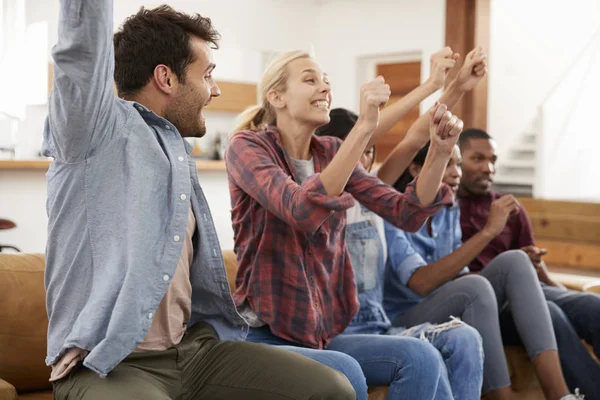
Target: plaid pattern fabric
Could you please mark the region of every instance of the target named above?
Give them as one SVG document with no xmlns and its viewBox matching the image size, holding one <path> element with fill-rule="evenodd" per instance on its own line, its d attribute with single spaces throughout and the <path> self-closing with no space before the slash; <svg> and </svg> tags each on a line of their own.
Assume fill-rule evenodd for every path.
<svg viewBox="0 0 600 400">
<path fill-rule="evenodd" d="M 246 302 L 262 321 L 270 326 L 271 331 L 280 338 L 314 348 L 324 348 L 332 338 L 344 330 L 358 310 L 358 302 L 353 270 L 344 240 L 345 210 L 353 206 L 356 200 L 400 228 L 415 231 L 444 204 L 451 204 L 452 198 L 449 188 L 443 186 L 433 204 L 427 207 L 421 207 L 412 184 L 403 195 L 386 185 L 359 166 L 353 172 L 342 195 L 333 197 L 327 195 L 319 176 L 334 156 L 341 145 L 341 140 L 331 137 L 312 137 L 310 147 L 316 173 L 301 184 L 296 183 L 290 159 L 281 144 L 279 133 L 274 126 L 262 131 L 242 131 L 232 136 L 226 155 L 227 168 L 232 206 L 232 221 L 235 239 L 235 249 L 239 267 L 236 279 L 237 290 L 234 295 L 236 305 L 240 306 Z"/>
</svg>

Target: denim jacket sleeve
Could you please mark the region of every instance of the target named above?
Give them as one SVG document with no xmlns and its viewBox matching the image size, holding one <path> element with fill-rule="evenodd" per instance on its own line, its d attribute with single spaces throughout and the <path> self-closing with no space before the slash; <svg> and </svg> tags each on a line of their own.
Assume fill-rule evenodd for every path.
<svg viewBox="0 0 600 400">
<path fill-rule="evenodd" d="M 390 272 L 396 275 L 400 282 L 406 286 L 413 273 L 420 267 L 427 265 L 427 263 L 420 254 L 416 251 L 407 237 L 407 233 L 386 222 L 385 225 L 385 233 L 388 250 L 388 264 L 390 267 Z"/>
<path fill-rule="evenodd" d="M 44 153 L 67 162 L 76 162 L 86 158 L 101 145 L 107 143 L 112 137 L 117 129 L 116 100 L 113 89 L 114 61 L 113 34 L 113 0 L 61 0 L 57 42 L 52 51 L 54 62 L 53 88 L 49 100 L 49 112 L 44 134 Z"/>
</svg>

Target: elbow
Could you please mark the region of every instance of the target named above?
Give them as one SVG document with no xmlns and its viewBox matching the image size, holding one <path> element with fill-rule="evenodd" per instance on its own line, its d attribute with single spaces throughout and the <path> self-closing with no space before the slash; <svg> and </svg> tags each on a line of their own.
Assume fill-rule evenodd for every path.
<svg viewBox="0 0 600 400">
<path fill-rule="evenodd" d="M 288 222 L 293 228 L 309 234 L 313 233 L 319 230 L 332 215 L 335 212 L 324 209 L 313 209 L 309 210 L 303 210 L 302 212 L 298 212 L 294 208 L 290 215 L 290 219 Z"/>
<path fill-rule="evenodd" d="M 419 279 L 417 279 L 411 278 L 408 283 L 408 287 L 415 293 L 421 297 L 425 297 L 429 295 L 432 291 L 432 288 L 427 283 Z"/>
</svg>

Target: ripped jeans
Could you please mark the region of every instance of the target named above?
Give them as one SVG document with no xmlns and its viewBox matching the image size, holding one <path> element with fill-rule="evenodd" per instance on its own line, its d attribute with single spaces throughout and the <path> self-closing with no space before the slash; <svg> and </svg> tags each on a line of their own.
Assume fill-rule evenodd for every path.
<svg viewBox="0 0 600 400">
<path fill-rule="evenodd" d="M 457 320 L 453 320 L 446 323 L 437 325 L 426 323 L 408 329 L 398 328 L 391 328 L 386 334 L 376 335 L 367 335 L 345 334 L 335 337 L 327 348 L 331 350 L 335 350 L 348 354 L 357 360 L 361 366 L 370 386 L 389 384 L 391 376 L 403 375 L 403 371 L 410 371 L 411 360 L 396 358 L 396 352 L 408 344 L 401 339 L 416 338 L 423 342 L 429 343 L 428 350 L 435 352 L 442 365 L 444 379 L 440 380 L 441 385 L 450 385 L 451 394 L 446 395 L 445 399 L 476 400 L 480 399 L 483 375 L 483 361 L 484 357 L 481 338 L 475 329 Z M 431 385 L 436 381 L 423 375 L 420 381 L 415 381 L 410 384 L 398 385 L 395 393 L 388 392 L 386 399 L 407 398 L 408 393 L 401 390 L 409 387 L 413 388 L 424 385 Z M 392 383 L 390 391 L 396 389 Z M 410 396 L 415 399 L 420 397 Z M 396 346 L 394 340 L 398 341 Z"/>
</svg>

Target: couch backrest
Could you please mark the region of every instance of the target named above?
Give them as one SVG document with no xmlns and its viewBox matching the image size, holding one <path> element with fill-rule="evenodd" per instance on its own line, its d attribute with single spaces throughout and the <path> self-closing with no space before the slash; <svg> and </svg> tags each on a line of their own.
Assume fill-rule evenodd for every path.
<svg viewBox="0 0 600 400">
<path fill-rule="evenodd" d="M 50 368 L 45 366 L 46 346 L 48 321 L 45 303 L 44 276 L 44 256 L 40 254 L 0 254 L 0 378 L 9 382 L 20 392 L 48 389 L 52 387 L 48 381 L 50 374 Z"/>
</svg>

